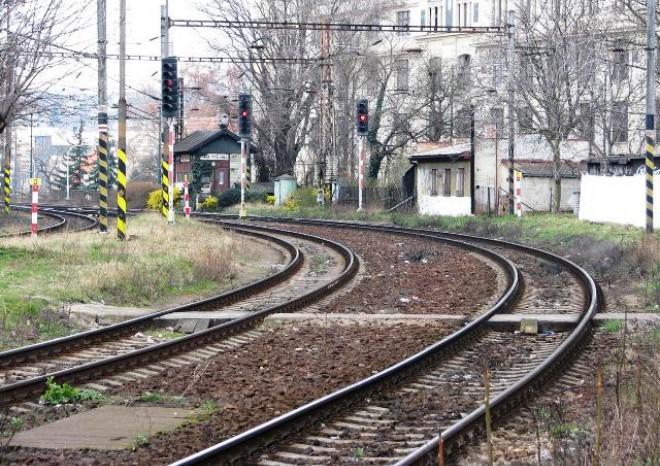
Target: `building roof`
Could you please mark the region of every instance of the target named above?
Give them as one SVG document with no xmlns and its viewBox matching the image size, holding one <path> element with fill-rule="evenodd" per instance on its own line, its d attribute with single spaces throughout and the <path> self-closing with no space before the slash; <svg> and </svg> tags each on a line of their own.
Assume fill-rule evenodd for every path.
<svg viewBox="0 0 660 466">
<path fill-rule="evenodd" d="M 233 140 L 237 143 L 240 143 L 241 138 L 236 134 L 225 127 L 218 130 L 204 130 L 196 131 L 186 137 L 175 143 L 174 148 L 174 152 L 175 154 L 195 152 L 205 145 L 220 137 L 225 137 Z M 256 146 L 251 143 L 250 146 L 250 151 L 252 152 L 256 151 Z"/>
<path fill-rule="evenodd" d="M 550 161 L 514 161 L 514 168 L 522 172 L 524 177 L 554 177 L 554 163 Z M 577 178 L 581 176 L 582 171 L 586 171 L 586 165 L 580 163 L 563 161 L 560 164 L 560 170 L 559 174 L 561 178 Z M 509 165 L 507 160 L 501 162 L 507 166 Z"/>
<path fill-rule="evenodd" d="M 457 144 L 440 147 L 418 152 L 414 154 L 409 158 L 411 162 L 423 162 L 446 161 L 467 160 L 471 159 L 471 143 L 465 143 Z"/>
</svg>

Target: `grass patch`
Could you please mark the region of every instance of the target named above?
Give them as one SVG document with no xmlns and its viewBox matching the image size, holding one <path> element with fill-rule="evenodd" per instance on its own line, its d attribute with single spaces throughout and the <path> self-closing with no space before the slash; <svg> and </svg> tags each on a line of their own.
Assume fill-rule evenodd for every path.
<svg viewBox="0 0 660 466">
<path fill-rule="evenodd" d="M 261 260 L 254 250 L 238 253 L 239 243 L 232 234 L 224 232 L 215 226 L 193 221 L 167 225 L 158 214 L 150 214 L 131 217 L 129 224 L 130 241 L 119 241 L 112 235 L 100 235 L 96 232 L 83 232 L 41 236 L 36 239 L 26 237 L 6 239 L 0 251 L 0 350 L 35 341 L 40 341 L 77 331 L 68 320 L 68 302 L 102 302 L 110 305 L 125 306 L 156 305 L 166 303 L 172 296 L 191 295 L 209 295 L 225 291 L 234 286 L 234 279 L 239 273 L 240 263 L 251 264 Z"/>
<path fill-rule="evenodd" d="M 50 377 L 46 382 L 47 389 L 44 394 L 40 397 L 40 401 L 44 404 L 49 405 L 57 405 L 75 403 L 91 402 L 89 401 L 99 402 L 103 401 L 105 398 L 102 394 L 94 390 L 82 389 L 77 389 L 66 383 L 60 384 L 54 382 L 54 378 Z"/>
<path fill-rule="evenodd" d="M 622 320 L 615 319 L 613 320 L 609 320 L 604 322 L 600 327 L 602 331 L 610 333 L 620 332 L 623 328 L 624 324 Z"/>
</svg>

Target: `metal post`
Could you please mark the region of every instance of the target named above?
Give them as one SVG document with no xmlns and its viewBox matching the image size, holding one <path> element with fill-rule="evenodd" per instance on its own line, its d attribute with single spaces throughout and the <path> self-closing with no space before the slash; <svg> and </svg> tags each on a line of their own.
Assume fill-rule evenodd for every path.
<svg viewBox="0 0 660 466">
<path fill-rule="evenodd" d="M 174 140 L 174 123 L 172 119 L 168 119 L 168 210 L 169 208 L 168 217 L 168 224 L 172 225 L 175 223 L 174 210 Z"/>
<path fill-rule="evenodd" d="M 189 181 L 187 175 L 185 175 L 184 178 L 184 211 L 185 217 L 188 221 L 190 218 L 191 209 L 190 206 L 189 185 Z"/>
<path fill-rule="evenodd" d="M 645 130 L 646 141 L 646 233 L 653 233 L 654 225 L 653 213 L 654 203 L 654 185 L 653 174 L 655 166 L 654 162 L 656 133 L 655 128 L 655 82 L 656 60 L 656 39 L 655 24 L 656 0 L 647 0 L 647 71 L 646 76 L 647 80 L 646 85 L 646 132 Z"/>
<path fill-rule="evenodd" d="M 475 165 L 476 161 L 475 140 L 475 115 L 474 106 L 472 103 L 470 106 L 470 144 L 471 158 L 472 158 L 470 166 L 470 193 L 471 199 L 470 203 L 471 207 L 471 214 L 475 215 L 476 211 L 476 184 L 475 186 L 476 169 Z"/>
<path fill-rule="evenodd" d="M 11 164 L 12 150 L 11 146 L 12 140 L 12 128 L 10 120 L 5 129 L 5 143 L 4 166 L 4 211 L 8 214 L 10 210 L 11 187 L 10 183 L 11 179 Z M 7 32 L 7 38 L 9 45 L 9 57 L 7 71 L 6 86 L 5 91 L 7 98 L 11 95 L 13 91 L 14 72 L 12 63 L 13 39 L 11 33 L 9 32 L 11 11 L 7 5 L 8 10 L 7 15 L 7 22 L 6 26 Z"/>
<path fill-rule="evenodd" d="M 34 169 L 35 165 L 34 161 L 33 142 L 33 115 L 31 112 L 30 117 L 30 178 L 34 178 L 35 176 L 35 171 Z"/>
<path fill-rule="evenodd" d="M 127 157 L 126 153 L 127 145 L 126 136 L 127 114 L 127 105 L 125 95 L 125 81 L 126 75 L 125 66 L 126 44 L 126 0 L 120 0 L 120 28 L 119 71 L 120 75 L 119 84 L 118 121 L 118 148 L 117 152 L 118 160 L 117 187 L 117 235 L 119 240 L 126 240 L 126 235 L 127 205 L 126 198 L 127 176 L 126 172 L 127 168 Z"/>
<path fill-rule="evenodd" d="M 161 59 L 164 58 L 169 57 L 169 29 L 168 6 L 167 1 L 166 4 L 161 6 Z M 163 114 L 161 105 L 160 111 L 159 124 L 158 150 L 159 160 L 159 164 L 157 170 L 157 183 L 159 180 L 162 184 L 163 170 L 163 163 L 165 162 L 166 154 L 166 150 L 163 146 L 163 142 L 166 137 Z"/>
<path fill-rule="evenodd" d="M 98 154 L 99 162 L 99 233 L 107 233 L 108 227 L 107 197 L 108 193 L 107 185 L 108 177 L 107 168 L 108 170 L 107 155 L 108 144 L 107 89 L 106 52 L 107 35 L 106 37 L 106 0 L 97 0 L 98 52 L 98 116 L 99 138 Z"/>
<path fill-rule="evenodd" d="M 363 211 L 363 202 L 364 180 L 364 174 L 365 156 L 364 152 L 365 148 L 365 137 L 360 137 L 359 140 L 358 172 L 358 211 Z"/>
<path fill-rule="evenodd" d="M 39 183 L 36 178 L 32 178 L 32 195 L 31 202 L 32 200 L 31 209 L 31 236 L 36 237 L 38 233 L 38 199 Z"/>
<path fill-rule="evenodd" d="M 514 106 L 514 55 L 515 33 L 515 11 L 511 10 L 508 13 L 508 21 L 507 25 L 508 31 L 508 51 L 507 56 L 508 78 L 508 154 L 509 162 L 508 177 L 509 201 L 509 213 L 514 214 L 514 146 L 515 132 L 514 115 L 515 111 Z"/>
<path fill-rule="evenodd" d="M 247 172 L 246 174 L 247 158 L 247 150 L 246 148 L 248 140 L 245 138 L 241 138 L 241 163 L 240 167 L 241 173 L 241 200 L 240 205 L 239 218 L 243 218 L 247 216 L 245 201 L 246 180 Z"/>
<path fill-rule="evenodd" d="M 65 164 L 66 180 L 66 201 L 68 202 L 70 199 L 70 182 L 69 165 L 70 167 L 69 158 L 71 149 L 75 146 L 71 146 L 67 151 L 65 155 L 65 161 L 64 159 Z"/>
</svg>

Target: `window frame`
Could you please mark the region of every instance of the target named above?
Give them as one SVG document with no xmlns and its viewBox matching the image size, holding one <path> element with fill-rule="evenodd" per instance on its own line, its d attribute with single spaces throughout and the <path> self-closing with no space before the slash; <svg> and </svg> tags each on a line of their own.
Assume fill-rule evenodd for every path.
<svg viewBox="0 0 660 466">
<path fill-rule="evenodd" d="M 445 168 L 443 172 L 442 185 L 443 193 L 443 197 L 451 197 L 451 183 L 452 169 L 450 168 Z"/>
<path fill-rule="evenodd" d="M 430 170 L 431 174 L 430 195 L 430 196 L 434 196 L 434 197 L 438 195 L 437 186 L 437 174 L 438 170 L 437 168 L 433 168 Z"/>
<path fill-rule="evenodd" d="M 410 27 L 410 10 L 398 10 L 397 13 L 396 23 L 397 27 L 397 35 L 401 36 L 402 35 L 406 35 L 410 34 L 409 25 Z M 401 27 L 401 29 L 398 28 Z"/>
<path fill-rule="evenodd" d="M 456 197 L 465 197 L 465 168 L 459 166 L 456 170 Z"/>
</svg>

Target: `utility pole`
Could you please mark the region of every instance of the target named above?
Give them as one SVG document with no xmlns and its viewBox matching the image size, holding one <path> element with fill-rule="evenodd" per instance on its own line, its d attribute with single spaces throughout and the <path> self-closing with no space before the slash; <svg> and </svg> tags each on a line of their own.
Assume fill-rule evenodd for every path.
<svg viewBox="0 0 660 466">
<path fill-rule="evenodd" d="M 4 165 L 4 210 L 7 215 L 10 211 L 11 186 L 10 182 L 11 180 L 12 134 L 11 119 L 5 129 L 5 142 Z M 9 45 L 9 55 L 6 86 L 5 91 L 7 100 L 11 102 L 13 98 L 12 94 L 13 90 L 13 63 L 12 54 L 14 45 L 12 36 L 9 31 L 10 23 L 10 13 L 9 6 L 7 6 L 8 10 L 7 15 L 7 23 L 6 27 L 7 41 Z M 9 116 L 12 111 L 8 111 L 5 117 Z M 10 108 L 14 105 L 10 104 L 8 108 Z"/>
<path fill-rule="evenodd" d="M 107 85 L 106 52 L 107 37 L 106 32 L 106 0 L 97 0 L 98 54 L 98 116 L 99 138 L 98 152 L 99 164 L 99 232 L 105 234 L 108 230 L 108 206 L 107 202 L 108 190 L 108 128 L 107 105 Z"/>
<path fill-rule="evenodd" d="M 332 83 L 330 63 L 330 34 L 329 23 L 326 28 L 325 26 L 322 31 L 321 56 L 322 69 L 321 74 L 321 82 L 320 123 L 321 136 L 320 147 L 320 155 L 318 163 L 318 183 L 319 185 L 321 205 L 324 205 L 325 193 L 325 181 L 329 155 L 331 152 L 331 113 L 330 109 L 331 105 L 331 89 Z"/>
<path fill-rule="evenodd" d="M 508 45 L 507 56 L 508 78 L 508 155 L 509 162 L 508 173 L 509 207 L 509 213 L 514 214 L 514 146 L 515 132 L 514 116 L 515 112 L 514 91 L 514 59 L 515 31 L 515 10 L 509 10 L 507 26 L 508 32 Z"/>
<path fill-rule="evenodd" d="M 656 60 L 656 34 L 655 30 L 656 22 L 656 0 L 647 0 L 647 52 L 646 95 L 646 129 L 645 133 L 646 141 L 646 157 L 645 161 L 646 167 L 646 233 L 653 233 L 654 227 L 654 182 L 653 177 L 655 165 L 654 161 L 656 132 L 655 129 L 655 82 Z"/>
<path fill-rule="evenodd" d="M 118 114 L 118 149 L 117 153 L 118 159 L 117 194 L 117 231 L 118 239 L 122 240 L 126 240 L 126 226 L 127 212 L 126 191 L 127 181 L 126 172 L 127 160 L 126 149 L 127 145 L 126 141 L 127 107 L 125 95 L 125 80 L 126 76 L 125 66 L 126 44 L 126 0 L 120 0 L 120 48 L 119 53 L 120 57 L 119 68 L 120 77 L 119 82 L 120 87 L 119 91 Z"/>
<path fill-rule="evenodd" d="M 160 155 L 159 163 L 157 167 L 157 182 L 162 184 L 164 176 L 168 176 L 163 171 L 163 162 L 168 158 L 167 150 L 164 146 L 163 142 L 166 141 L 167 135 L 165 129 L 162 105 L 162 100 L 161 102 L 159 128 L 159 157 Z M 168 2 L 166 1 L 165 5 L 161 5 L 161 60 L 169 56 L 169 31 Z"/>
</svg>

